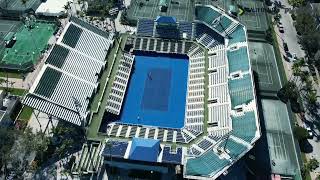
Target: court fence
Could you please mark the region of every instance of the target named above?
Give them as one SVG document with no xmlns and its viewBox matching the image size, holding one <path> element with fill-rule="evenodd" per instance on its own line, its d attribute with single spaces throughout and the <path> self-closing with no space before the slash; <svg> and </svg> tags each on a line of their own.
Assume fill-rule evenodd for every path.
<svg viewBox="0 0 320 180">
<path fill-rule="evenodd" d="M 34 2 L 31 6 L 27 7 L 21 6 L 23 7 L 17 8 L 15 8 L 7 5 L 8 2 L 6 1 L 0 1 L 0 13 L 2 17 L 20 18 L 22 16 L 27 13 L 34 13 L 38 7 L 39 7 L 42 2 L 41 0 L 37 0 L 39 1 L 34 1 Z M 21 1 L 19 0 L 9 0 L 12 1 Z"/>
</svg>

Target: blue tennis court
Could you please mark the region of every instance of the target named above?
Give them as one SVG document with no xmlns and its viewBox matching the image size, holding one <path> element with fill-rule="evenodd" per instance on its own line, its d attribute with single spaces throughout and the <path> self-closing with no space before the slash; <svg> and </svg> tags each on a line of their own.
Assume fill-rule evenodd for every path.
<svg viewBox="0 0 320 180">
<path fill-rule="evenodd" d="M 121 122 L 126 123 L 173 128 L 179 128 L 183 127 L 184 123 L 187 87 L 188 67 L 188 59 L 175 58 L 159 56 L 135 56 L 135 64 L 127 92 L 120 119 Z"/>
</svg>

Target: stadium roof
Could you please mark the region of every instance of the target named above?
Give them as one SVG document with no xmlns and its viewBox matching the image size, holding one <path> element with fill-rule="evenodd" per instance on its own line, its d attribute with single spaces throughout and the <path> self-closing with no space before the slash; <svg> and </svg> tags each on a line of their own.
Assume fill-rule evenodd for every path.
<svg viewBox="0 0 320 180">
<path fill-rule="evenodd" d="M 160 151 L 160 141 L 158 140 L 151 139 L 137 138 L 133 138 L 129 156 L 129 159 L 136 160 L 152 162 L 157 162 L 158 155 Z"/>
<path fill-rule="evenodd" d="M 261 133 L 258 119 L 253 76 L 250 63 L 246 30 L 244 26 L 225 12 L 217 7 L 206 5 L 196 5 L 196 16 L 194 22 L 176 22 L 179 30 L 180 38 L 183 33 L 190 34 L 188 38 L 198 43 L 191 46 L 171 40 L 175 31 L 169 28 L 157 29 L 155 21 L 146 19 L 138 20 L 137 31 L 137 35 L 134 47 L 136 51 L 152 51 L 164 53 L 186 53 L 189 57 L 189 65 L 190 71 L 186 114 L 185 125 L 180 131 L 188 140 L 183 142 L 190 143 L 187 153 L 183 154 L 185 161 L 183 161 L 184 169 L 184 177 L 192 179 L 213 179 L 217 178 L 236 162 L 253 147 L 254 143 L 259 139 Z M 179 142 L 177 138 L 161 134 L 160 138 L 157 136 L 147 136 L 150 138 L 159 139 L 164 143 L 169 142 L 168 139 Z M 125 125 L 112 125 L 109 135 L 122 136 L 114 133 L 118 126 L 125 127 Z M 203 87 L 206 72 L 208 76 L 208 83 L 207 92 Z M 201 48 L 204 47 L 209 51 L 206 58 Z M 208 111 L 208 116 L 203 115 L 206 107 Z M 208 126 L 204 128 L 203 124 L 207 120 Z M 181 50 L 180 46 L 185 46 L 184 50 Z M 208 97 L 204 98 L 204 94 L 208 93 Z M 158 30 L 163 32 L 160 37 Z M 156 127 L 151 128 L 146 126 L 145 129 L 151 129 Z M 204 67 L 207 62 L 209 67 Z M 129 134 L 137 134 L 131 131 Z M 205 130 L 208 134 L 202 134 Z M 188 138 L 188 134 L 193 137 Z M 159 133 L 161 128 L 158 128 Z"/>
<path fill-rule="evenodd" d="M 57 42 L 58 43 L 54 46 L 33 85 L 23 100 L 23 104 L 63 120 L 68 121 L 77 125 L 81 125 L 89 113 L 88 108 L 91 99 L 98 85 L 98 77 L 104 68 L 105 66 L 105 58 L 112 43 L 113 33 L 101 33 L 99 29 L 77 19 L 68 23 Z M 99 32 L 100 34 L 94 33 Z"/>
<path fill-rule="evenodd" d="M 47 0 L 46 2 L 42 2 L 38 8 L 37 7 L 36 14 L 38 14 L 48 16 L 59 16 L 65 13 L 66 12 L 65 5 L 71 0 Z"/>
<path fill-rule="evenodd" d="M 56 44 L 53 48 L 49 56 L 46 61 L 46 63 L 61 69 L 66 72 L 79 77 L 89 82 L 93 83 L 97 83 L 99 78 L 98 76 L 101 72 L 105 66 L 105 62 L 100 61 L 80 53 L 79 53 L 75 50 L 66 46 Z"/>
</svg>

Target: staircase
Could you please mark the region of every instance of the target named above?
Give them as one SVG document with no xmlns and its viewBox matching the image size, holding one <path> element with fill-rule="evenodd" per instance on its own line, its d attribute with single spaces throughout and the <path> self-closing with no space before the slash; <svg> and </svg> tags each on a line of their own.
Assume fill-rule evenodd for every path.
<svg viewBox="0 0 320 180">
<path fill-rule="evenodd" d="M 99 169 L 103 162 L 103 157 L 100 156 L 100 152 L 102 148 L 102 144 L 101 143 L 93 142 L 91 143 L 87 143 L 83 145 L 80 156 L 76 158 L 76 159 L 73 165 L 72 166 L 71 171 L 73 175 L 88 174 L 90 174 L 97 173 Z"/>
</svg>

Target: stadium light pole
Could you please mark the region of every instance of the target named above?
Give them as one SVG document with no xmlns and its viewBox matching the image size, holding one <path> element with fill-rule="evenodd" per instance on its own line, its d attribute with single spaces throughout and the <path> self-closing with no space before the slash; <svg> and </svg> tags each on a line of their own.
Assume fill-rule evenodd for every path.
<svg viewBox="0 0 320 180">
<path fill-rule="evenodd" d="M 85 121 L 83 117 L 82 119 L 80 112 L 80 108 L 82 108 L 82 106 L 79 100 L 77 99 L 73 96 L 72 97 L 73 101 L 77 112 L 77 114 L 79 118 L 81 125 L 84 135 L 85 142 L 87 140 L 86 137 L 85 124 L 84 120 Z"/>
</svg>

